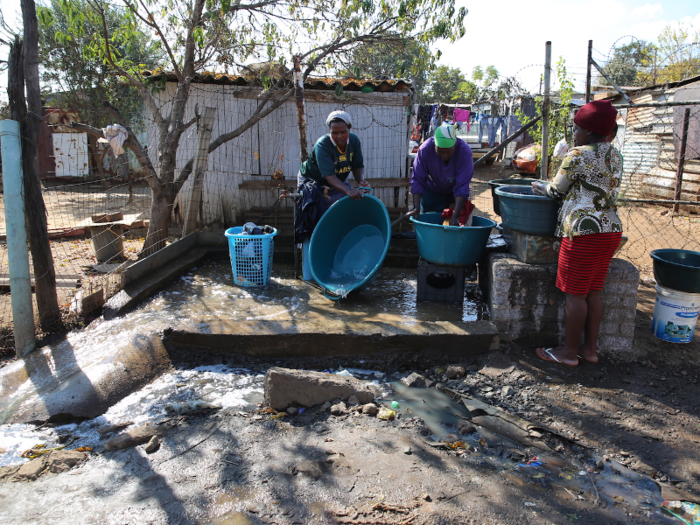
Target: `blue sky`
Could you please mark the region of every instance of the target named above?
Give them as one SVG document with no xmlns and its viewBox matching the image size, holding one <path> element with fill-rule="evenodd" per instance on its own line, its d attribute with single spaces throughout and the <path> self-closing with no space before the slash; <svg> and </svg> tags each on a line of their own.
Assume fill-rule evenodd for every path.
<svg viewBox="0 0 700 525">
<path fill-rule="evenodd" d="M 593 40 L 594 59 L 600 63 L 606 60 L 614 43 L 627 35 L 655 42 L 658 35 L 666 25 L 681 22 L 693 25 L 696 31 L 700 31 L 700 0 L 677 0 L 661 2 L 650 2 L 630 0 L 590 0 L 582 3 L 569 0 L 493 0 L 487 1 L 457 0 L 458 5 L 467 7 L 470 11 L 465 20 L 466 36 L 455 44 L 439 43 L 435 46 L 444 53 L 440 63 L 459 68 L 470 75 L 473 67 L 493 65 L 505 76 L 516 75 L 527 90 L 536 91 L 539 87 L 539 79 L 543 70 L 546 40 L 552 41 L 552 63 L 563 55 L 570 73 L 575 77 L 577 89 L 584 89 L 588 40 Z M 632 39 L 624 38 L 619 44 L 629 43 Z"/>
</svg>

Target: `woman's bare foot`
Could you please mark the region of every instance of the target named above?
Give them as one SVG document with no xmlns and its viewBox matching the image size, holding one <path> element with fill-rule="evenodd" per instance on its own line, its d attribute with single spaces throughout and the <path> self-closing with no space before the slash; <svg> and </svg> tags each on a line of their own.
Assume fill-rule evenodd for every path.
<svg viewBox="0 0 700 525">
<path fill-rule="evenodd" d="M 598 363 L 599 359 L 597 353 L 595 349 L 592 350 L 583 346 L 579 351 L 578 355 L 579 359 L 586 363 L 594 365 Z"/>
</svg>

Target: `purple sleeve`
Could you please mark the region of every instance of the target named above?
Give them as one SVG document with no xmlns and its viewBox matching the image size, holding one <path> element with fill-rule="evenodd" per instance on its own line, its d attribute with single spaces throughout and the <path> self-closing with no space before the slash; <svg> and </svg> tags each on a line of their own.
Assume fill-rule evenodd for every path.
<svg viewBox="0 0 700 525">
<path fill-rule="evenodd" d="M 460 155 L 454 190 L 453 191 L 454 197 L 463 197 L 468 200 L 470 193 L 469 187 L 474 171 L 473 158 L 471 148 L 463 141 L 464 146 L 460 150 L 461 155 Z"/>
<path fill-rule="evenodd" d="M 412 173 L 410 181 L 411 190 L 411 194 L 423 194 L 428 175 L 427 169 L 427 161 L 425 153 L 425 148 L 421 147 L 418 152 L 414 161 Z"/>
</svg>

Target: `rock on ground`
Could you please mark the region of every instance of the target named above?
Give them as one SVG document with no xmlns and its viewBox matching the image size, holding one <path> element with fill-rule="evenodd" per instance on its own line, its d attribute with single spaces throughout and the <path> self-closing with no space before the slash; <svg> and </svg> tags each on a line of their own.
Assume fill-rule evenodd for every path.
<svg viewBox="0 0 700 525">
<path fill-rule="evenodd" d="M 374 393 L 368 385 L 352 377 L 340 376 L 320 372 L 288 369 L 276 367 L 268 369 L 265 381 L 265 404 L 277 410 L 282 410 L 291 405 L 309 407 L 337 399 L 347 399 L 353 395 L 357 397 L 358 403 L 364 404 L 373 401 Z"/>
<path fill-rule="evenodd" d="M 400 380 L 405 385 L 409 387 L 416 388 L 429 388 L 434 385 L 434 381 L 430 380 L 419 374 L 414 372 L 408 376 Z"/>
<path fill-rule="evenodd" d="M 148 442 L 155 436 L 161 436 L 165 434 L 169 428 L 167 425 L 145 425 L 128 431 L 106 441 L 104 446 L 106 451 L 115 450 L 119 450 L 131 447 Z"/>
<path fill-rule="evenodd" d="M 458 365 L 449 365 L 444 375 L 449 379 L 454 379 L 464 377 L 466 374 L 466 370 L 464 366 Z"/>
<path fill-rule="evenodd" d="M 0 481 L 34 481 L 44 474 L 49 473 L 57 474 L 68 471 L 86 459 L 87 454 L 79 451 L 61 450 L 55 450 L 31 460 L 19 466 L 5 467 L 0 468 Z"/>
</svg>

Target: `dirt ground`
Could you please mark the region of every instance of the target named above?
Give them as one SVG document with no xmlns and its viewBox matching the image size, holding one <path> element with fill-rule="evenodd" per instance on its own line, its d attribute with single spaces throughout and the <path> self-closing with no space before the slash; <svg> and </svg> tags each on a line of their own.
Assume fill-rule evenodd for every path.
<svg viewBox="0 0 700 525">
<path fill-rule="evenodd" d="M 604 354 L 598 366 L 584 365 L 570 369 L 537 360 L 532 349 L 503 343 L 498 351 L 463 362 L 467 376 L 449 381 L 443 371 L 453 360 L 417 355 L 391 355 L 365 358 L 362 362 L 339 358 L 258 362 L 232 356 L 195 353 L 186 349 L 170 348 L 176 369 L 220 363 L 262 371 L 270 365 L 322 369 L 341 365 L 400 372 L 416 371 L 439 382 L 438 386 L 500 407 L 562 437 L 562 451 L 550 454 L 534 449 L 517 449 L 495 435 L 456 437 L 469 443 L 467 452 L 428 445 L 429 430 L 421 419 L 404 414 L 393 422 L 352 414 L 336 417 L 316 407 L 298 416 L 275 420 L 252 409 L 212 412 L 178 419 L 176 427 L 163 438 L 160 449 L 149 456 L 142 446 L 122 451 L 98 453 L 81 466 L 67 473 L 43 476 L 36 482 L 0 483 L 0 522 L 13 523 L 291 524 L 631 524 L 674 523 L 674 518 L 655 513 L 648 484 L 700 495 L 700 463 L 697 452 L 700 435 L 699 336 L 684 346 L 657 341 L 649 332 L 655 292 L 648 285 L 640 285 L 634 355 Z M 517 465 L 536 456 L 546 461 L 544 467 L 525 476 Z M 605 476 L 625 476 L 626 481 L 615 486 Z M 38 498 L 42 505 L 25 504 Z M 70 507 L 70 514 L 56 510 Z"/>
</svg>

